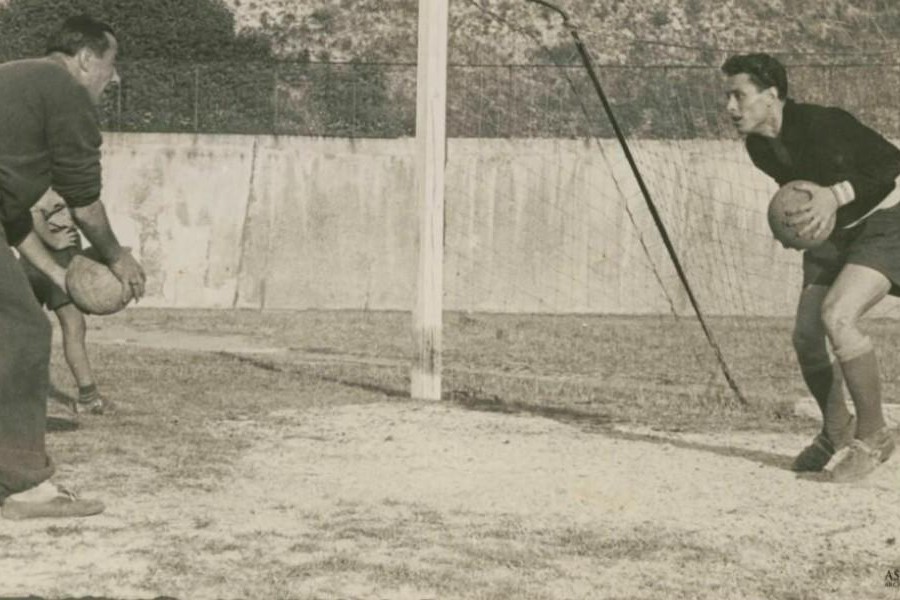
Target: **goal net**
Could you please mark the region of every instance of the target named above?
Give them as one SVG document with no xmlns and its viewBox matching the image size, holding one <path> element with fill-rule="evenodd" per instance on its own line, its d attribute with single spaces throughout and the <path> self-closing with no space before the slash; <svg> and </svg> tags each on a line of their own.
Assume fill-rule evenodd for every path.
<svg viewBox="0 0 900 600">
<path fill-rule="evenodd" d="M 890 138 L 896 140 L 900 115 L 885 90 L 897 91 L 900 72 L 886 51 L 888 40 L 863 49 L 832 41 L 833 53 L 753 45 L 746 39 L 699 45 L 645 31 L 610 30 L 612 4 L 562 3 L 590 56 L 613 111 L 607 115 L 561 16 L 534 3 L 483 2 L 470 0 L 452 8 L 448 106 L 448 156 L 446 176 L 444 370 L 445 391 L 463 398 L 509 401 L 526 397 L 540 403 L 593 406 L 627 403 L 635 395 L 658 400 L 662 408 L 691 404 L 698 410 L 734 404 L 739 394 L 754 402 L 805 395 L 794 364 L 789 332 L 801 282 L 801 254 L 781 247 L 770 234 L 764 210 L 777 185 L 752 165 L 726 114 L 719 66 L 730 53 L 767 50 L 787 63 L 792 96 L 798 100 L 841 106 Z M 613 117 L 622 130 L 638 171 L 634 172 L 614 134 Z M 642 178 L 660 218 L 658 224 L 637 181 Z M 899 314 L 891 301 L 875 310 L 881 317 Z M 679 278 L 666 236 L 685 276 Z M 709 327 L 705 335 L 691 295 Z M 680 17 L 660 11 L 657 21 Z M 739 391 L 726 384 L 729 372 Z"/>
</svg>

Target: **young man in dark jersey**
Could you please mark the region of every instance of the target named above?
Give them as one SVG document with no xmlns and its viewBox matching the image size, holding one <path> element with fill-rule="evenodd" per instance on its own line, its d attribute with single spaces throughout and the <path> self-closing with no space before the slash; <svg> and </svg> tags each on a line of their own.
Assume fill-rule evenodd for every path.
<svg viewBox="0 0 900 600">
<path fill-rule="evenodd" d="M 124 296 L 129 288 L 136 298 L 143 296 L 145 276 L 141 266 L 117 242 L 101 200 L 100 149 L 102 143 L 97 108 L 105 88 L 116 76 L 117 39 L 111 27 L 84 15 L 66 20 L 50 39 L 47 57 L 15 61 L 0 65 L 0 268 L 0 402 L 0 515 L 12 519 L 93 515 L 104 510 L 103 502 L 80 498 L 49 480 L 55 468 L 45 449 L 46 401 L 49 384 L 50 324 L 30 288 L 27 277 L 10 248 L 14 248 L 61 289 L 65 289 L 65 269 L 54 261 L 32 227 L 31 207 L 52 187 L 71 209 L 75 223 L 122 283 Z"/>
<path fill-rule="evenodd" d="M 746 136 L 746 148 L 753 163 L 780 184 L 806 179 L 809 200 L 789 218 L 792 225 L 800 228 L 800 235 L 813 236 L 825 230 L 832 215 L 836 215 L 835 229 L 826 242 L 803 253 L 803 285 L 796 314 L 793 343 L 804 380 L 822 411 L 824 424 L 821 433 L 793 461 L 795 471 L 826 471 L 837 482 L 861 480 L 893 454 L 895 443 L 883 417 L 881 383 L 877 358 L 872 342 L 858 327 L 862 316 L 888 294 L 900 295 L 900 191 L 895 191 L 895 181 L 900 173 L 900 150 L 842 109 L 797 103 L 788 97 L 788 82 L 784 65 L 767 54 L 732 55 L 721 67 L 726 77 L 727 111 L 739 133 Z M 855 408 L 855 419 L 850 415 L 843 396 L 842 382 L 846 384 Z"/>
</svg>

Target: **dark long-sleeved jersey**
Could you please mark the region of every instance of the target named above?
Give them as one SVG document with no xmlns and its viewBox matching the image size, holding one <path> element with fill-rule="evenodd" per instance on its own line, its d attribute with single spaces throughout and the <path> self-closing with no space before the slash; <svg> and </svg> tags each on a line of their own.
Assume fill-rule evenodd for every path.
<svg viewBox="0 0 900 600">
<path fill-rule="evenodd" d="M 86 89 L 75 80 L 62 63 L 50 57 L 9 62 L 0 66 L 0 217 L 9 245 L 17 245 L 32 229 L 31 208 L 51 186 L 73 207 L 88 205 L 99 198 L 101 186 L 100 148 L 102 141 L 97 112 Z"/>
<path fill-rule="evenodd" d="M 823 186 L 830 186 L 849 181 L 856 199 L 838 209 L 836 225 L 842 227 L 857 221 L 878 205 L 895 187 L 895 180 L 900 174 L 900 150 L 879 134 L 842 109 L 797 103 L 789 99 L 785 103 L 780 136 L 775 140 L 755 134 L 746 137 L 746 147 L 754 164 L 781 185 L 796 180 L 807 180 Z"/>
</svg>

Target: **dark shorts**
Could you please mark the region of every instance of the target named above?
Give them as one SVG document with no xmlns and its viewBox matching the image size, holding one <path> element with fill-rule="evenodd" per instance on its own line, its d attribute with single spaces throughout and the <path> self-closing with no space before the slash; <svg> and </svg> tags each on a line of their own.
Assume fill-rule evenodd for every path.
<svg viewBox="0 0 900 600">
<path fill-rule="evenodd" d="M 72 302 L 66 292 L 54 284 L 49 277 L 35 267 L 32 263 L 22 256 L 20 260 L 33 291 L 39 303 L 52 311 Z M 47 249 L 56 263 L 66 268 L 73 257 L 81 252 L 78 247 L 74 246 L 59 250 Z"/>
<path fill-rule="evenodd" d="M 889 294 L 900 297 L 900 204 L 893 207 L 875 212 L 854 228 L 837 230 L 822 246 L 803 252 L 803 287 L 813 284 L 829 286 L 833 283 L 846 263 L 869 267 L 881 273 L 890 280 L 892 286 Z"/>
</svg>

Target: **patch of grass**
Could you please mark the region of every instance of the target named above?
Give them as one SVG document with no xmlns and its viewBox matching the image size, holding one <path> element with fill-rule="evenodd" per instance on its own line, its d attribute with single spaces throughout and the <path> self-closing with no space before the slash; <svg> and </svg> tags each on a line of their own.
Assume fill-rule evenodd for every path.
<svg viewBox="0 0 900 600">
<path fill-rule="evenodd" d="M 232 552 L 239 552 L 245 547 L 234 541 L 213 540 L 205 543 L 202 547 L 203 551 L 212 554 L 220 554 Z"/>
<path fill-rule="evenodd" d="M 815 597 L 820 581 L 843 592 L 878 573 L 858 573 L 831 554 L 821 559 L 821 571 L 798 583 L 806 591 L 794 592 L 799 566 L 781 573 L 741 568 L 739 553 L 711 547 L 683 533 L 654 529 L 611 532 L 564 525 L 549 530 L 512 516 L 453 513 L 388 500 L 374 507 L 336 501 L 327 511 L 296 510 L 282 504 L 275 509 L 303 527 L 289 533 L 260 524 L 254 532 L 216 537 L 223 522 L 203 515 L 175 524 L 157 514 L 147 517 L 137 502 L 134 515 L 114 516 L 159 543 L 124 549 L 124 554 L 151 567 L 131 576 L 141 588 L 183 597 L 206 587 L 238 597 L 296 598 L 365 597 L 374 589 L 402 596 L 416 589 L 440 599 L 592 597 L 590 591 L 603 590 L 609 570 L 636 577 L 649 571 L 654 576 L 630 582 L 623 589 L 646 598 L 732 598 L 735 588 L 751 598 Z M 721 322 L 730 355 L 752 401 L 749 407 L 738 406 L 702 357 L 708 349 L 687 321 L 671 330 L 672 320 L 483 315 L 449 316 L 445 343 L 447 400 L 464 409 L 533 414 L 625 440 L 653 441 L 653 435 L 613 431 L 612 424 L 639 424 L 662 430 L 728 430 L 789 431 L 814 425 L 792 415 L 791 400 L 803 391 L 786 345 L 789 325 L 781 321 L 751 322 L 753 335 L 740 337 L 738 324 Z M 91 344 L 91 357 L 102 390 L 119 405 L 116 414 L 84 418 L 79 430 L 48 435 L 50 450 L 61 471 L 81 489 L 137 498 L 149 505 L 161 491 L 199 497 L 221 488 L 246 449 L 277 436 L 288 438 L 305 409 L 377 402 L 407 402 L 408 368 L 354 361 L 310 363 L 290 353 L 248 357 Z M 365 357 L 404 357 L 408 352 L 408 315 L 397 313 L 281 313 L 141 310 L 128 310 L 109 321 L 176 332 L 244 334 L 283 345 Z M 900 354 L 895 328 L 873 331 L 887 363 Z M 68 382 L 71 378 L 57 347 L 52 366 L 54 382 Z M 57 541 L 78 533 L 80 525 L 55 525 L 46 532 Z M 682 442 L 686 446 L 723 454 L 749 452 Z M 757 452 L 752 458 L 769 465 L 778 458 Z M 709 587 L 689 579 L 699 572 L 708 579 Z M 559 586 L 581 584 L 580 595 Z M 12 545 L 19 537 L 0 536 Z M 888 377 L 886 391 L 897 385 Z"/>
<path fill-rule="evenodd" d="M 721 552 L 684 540 L 678 540 L 671 536 L 647 529 L 639 529 L 629 532 L 627 537 L 620 534 L 609 534 L 587 529 L 567 528 L 563 530 L 549 530 L 537 533 L 548 553 L 553 556 L 572 556 L 598 559 L 603 562 L 616 561 L 650 561 L 661 557 L 668 561 L 701 562 L 714 557 L 720 561 L 724 558 Z"/>
<path fill-rule="evenodd" d="M 295 567 L 289 572 L 289 576 L 296 577 L 305 577 L 319 575 L 323 573 L 330 574 L 349 572 L 363 572 L 367 570 L 367 564 L 358 558 L 354 553 L 346 552 L 337 552 L 331 554 L 324 558 L 311 561 Z"/>
<path fill-rule="evenodd" d="M 124 346 L 92 345 L 89 349 L 99 387 L 118 406 L 114 414 L 83 417 L 81 425 L 76 431 L 47 434 L 49 452 L 57 463 L 76 473 L 80 479 L 71 483 L 80 489 L 115 489 L 116 493 L 143 494 L 165 487 L 210 491 L 227 474 L 233 460 L 265 433 L 257 429 L 231 427 L 235 414 L 248 414 L 264 420 L 270 412 L 286 408 L 297 410 L 327 402 L 331 405 L 372 401 L 370 394 L 296 373 L 266 372 L 239 361 L 216 355 L 170 350 L 153 350 Z M 51 378 L 56 382 L 68 382 L 71 376 L 57 346 L 52 357 Z"/>
<path fill-rule="evenodd" d="M 294 553 L 306 554 L 310 554 L 319 550 L 321 546 L 320 544 L 313 541 L 302 541 L 304 542 L 293 543 L 288 549 L 289 552 Z"/>
<path fill-rule="evenodd" d="M 533 546 L 521 538 L 498 539 L 494 538 L 481 537 L 477 539 L 456 544 L 450 547 L 464 558 L 471 566 L 480 565 L 478 569 L 488 569 L 497 568 L 517 570 L 532 569 L 547 570 L 550 566 L 548 560 L 549 556 L 544 547 L 540 546 Z"/>
<path fill-rule="evenodd" d="M 62 526 L 52 525 L 45 530 L 46 534 L 52 537 L 64 537 L 76 535 L 81 535 L 84 531 L 82 525 L 66 525 Z"/>
<path fill-rule="evenodd" d="M 206 529 L 213 525 L 216 522 L 212 519 L 207 517 L 195 517 L 193 521 L 193 525 L 195 529 Z"/>
<path fill-rule="evenodd" d="M 583 315 L 507 315 L 446 313 L 443 332 L 443 384 L 446 398 L 472 408 L 541 413 L 545 416 L 595 426 L 605 423 L 643 424 L 665 430 L 693 430 L 722 429 L 784 431 L 812 426 L 808 420 L 793 416 L 793 401 L 807 394 L 794 359 L 790 341 L 791 319 L 717 318 L 709 319 L 728 364 L 749 404 L 741 406 L 723 378 L 713 352 L 694 319 L 670 317 L 618 317 Z M 370 391 L 400 400 L 409 395 L 408 363 L 413 353 L 408 333 L 410 316 L 403 312 L 329 311 L 236 311 L 135 309 L 112 316 L 107 323 L 184 333 L 241 335 L 260 343 L 343 359 L 308 362 L 302 353 L 243 357 L 237 359 L 261 369 L 338 384 L 357 391 Z M 883 354 L 886 397 L 900 390 L 890 357 L 900 358 L 899 323 L 878 321 L 866 324 Z"/>
<path fill-rule="evenodd" d="M 340 528 L 334 535 L 334 538 L 340 540 L 357 540 L 369 538 L 373 540 L 388 540 L 396 536 L 397 530 L 392 526 L 387 526 L 355 524 L 350 524 Z"/>
</svg>

